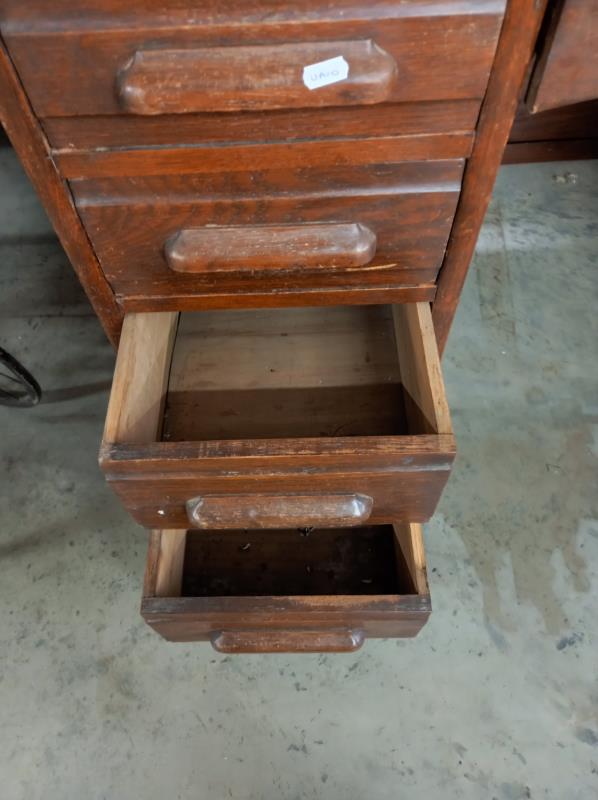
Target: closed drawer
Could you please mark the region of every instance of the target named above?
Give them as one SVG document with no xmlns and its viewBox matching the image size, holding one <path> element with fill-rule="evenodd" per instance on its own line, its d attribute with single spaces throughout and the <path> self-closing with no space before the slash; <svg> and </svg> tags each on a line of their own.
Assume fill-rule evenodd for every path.
<svg viewBox="0 0 598 800">
<path fill-rule="evenodd" d="M 179 308 L 182 298 L 209 299 L 223 294 L 236 296 L 241 303 L 244 295 L 345 287 L 432 284 L 441 265 L 457 202 L 464 163 L 462 159 L 446 161 L 418 161 L 395 164 L 305 169 L 293 174 L 279 169 L 198 174 L 74 180 L 71 185 L 78 208 L 101 265 L 115 291 L 125 303 L 139 297 L 160 302 L 162 307 Z"/>
<path fill-rule="evenodd" d="M 102 0 L 82 4 L 10 1 L 3 4 L 2 32 L 39 117 L 54 118 L 94 115 L 126 115 L 141 119 L 161 115 L 272 112 L 279 110 L 327 109 L 442 100 L 482 100 L 506 4 L 501 0 L 441 1 L 435 4 L 414 0 L 403 2 L 384 0 L 366 4 L 358 0 L 326 4 L 312 0 L 296 3 L 269 0 L 232 5 L 213 2 L 183 3 L 173 0 L 150 9 L 144 0 L 135 0 L 124 5 Z"/>
<path fill-rule="evenodd" d="M 141 612 L 147 623 L 166 639 L 173 641 L 210 641 L 216 650 L 227 653 L 292 652 L 344 652 L 357 650 L 367 637 L 410 637 L 416 635 L 427 620 L 431 611 L 421 527 L 415 524 L 399 523 L 392 525 L 305 531 L 290 530 L 248 531 L 207 531 L 163 530 L 151 532 Z"/>
<path fill-rule="evenodd" d="M 124 321 L 100 458 L 106 477 L 134 518 L 145 527 L 220 529 L 237 528 L 332 527 L 426 520 L 432 515 L 449 474 L 454 455 L 454 442 L 428 303 L 394 306 L 368 306 L 209 312 L 129 314 Z"/>
</svg>

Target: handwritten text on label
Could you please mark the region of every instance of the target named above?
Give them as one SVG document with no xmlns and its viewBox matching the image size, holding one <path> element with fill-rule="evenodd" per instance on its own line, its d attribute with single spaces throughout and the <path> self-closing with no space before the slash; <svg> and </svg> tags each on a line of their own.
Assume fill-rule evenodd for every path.
<svg viewBox="0 0 598 800">
<path fill-rule="evenodd" d="M 311 65 L 305 66 L 303 70 L 303 81 L 306 87 L 311 90 L 317 89 L 346 79 L 349 73 L 349 65 L 343 56 L 338 56 Z"/>
</svg>

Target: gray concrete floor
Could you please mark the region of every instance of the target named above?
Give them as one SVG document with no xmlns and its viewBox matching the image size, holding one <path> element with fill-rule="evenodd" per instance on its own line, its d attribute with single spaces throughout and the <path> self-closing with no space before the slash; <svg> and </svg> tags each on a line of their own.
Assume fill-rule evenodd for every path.
<svg viewBox="0 0 598 800">
<path fill-rule="evenodd" d="M 138 610 L 147 534 L 128 519 L 106 487 L 95 463 L 114 357 L 11 151 L 0 150 L 0 343 L 29 365 L 45 388 L 45 402 L 33 410 L 0 409 L 0 800 L 160 799 L 165 798 L 375 798 L 478 799 L 561 798 L 585 800 L 598 797 L 598 653 L 596 600 L 598 589 L 598 405 L 597 162 L 506 168 L 501 174 L 447 352 L 444 367 L 460 451 L 455 470 L 426 538 L 434 613 L 419 638 L 411 641 L 374 641 L 352 656 L 217 656 L 208 645 L 171 645 L 159 639 L 140 619 Z"/>
</svg>

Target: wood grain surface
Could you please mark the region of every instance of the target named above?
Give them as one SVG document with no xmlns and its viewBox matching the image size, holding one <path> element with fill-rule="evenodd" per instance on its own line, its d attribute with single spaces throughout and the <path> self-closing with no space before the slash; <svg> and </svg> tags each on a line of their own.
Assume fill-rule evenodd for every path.
<svg viewBox="0 0 598 800">
<path fill-rule="evenodd" d="M 363 167 L 329 166 L 317 169 L 305 167 L 295 172 L 254 166 L 254 170 L 190 175 L 78 180 L 71 183 L 78 208 L 110 282 L 126 305 L 128 297 L 173 298 L 172 308 L 177 308 L 181 297 L 262 293 L 271 297 L 267 305 L 278 302 L 281 293 L 306 291 L 302 304 L 310 304 L 313 291 L 340 288 L 407 287 L 433 283 L 443 257 L 459 193 L 463 161 L 416 161 Z M 310 231 L 310 247 L 287 247 L 288 241 L 303 242 L 304 230 Z M 188 269 L 180 269 L 182 252 Z M 374 236 L 377 249 L 370 259 Z"/>
<path fill-rule="evenodd" d="M 294 143 L 238 144 L 222 147 L 168 147 L 145 149 L 105 150 L 56 150 L 53 155 L 64 176 L 70 179 L 83 178 L 119 178 L 151 176 L 176 176 L 195 173 L 228 173 L 268 169 L 294 171 L 312 168 L 328 168 L 338 166 L 357 166 L 414 161 L 460 159 L 467 157 L 471 151 L 474 136 L 469 132 L 373 138 L 364 141 L 346 139 L 316 139 Z"/>
<path fill-rule="evenodd" d="M 398 524 L 391 526 L 312 531 L 306 533 L 293 530 L 200 532 L 158 530 L 151 532 L 141 614 L 158 633 L 173 641 L 211 641 L 215 648 L 224 652 L 345 652 L 360 646 L 365 637 L 414 636 L 426 622 L 431 610 L 421 529 L 418 525 Z"/>
<path fill-rule="evenodd" d="M 392 57 L 369 39 L 350 41 L 290 43 L 247 46 L 170 49 L 139 49 L 118 73 L 117 92 L 123 112 L 140 115 L 176 114 L 200 112 L 243 111 L 379 104 L 390 97 L 396 79 L 397 65 Z M 308 66 L 338 58 L 340 54 L 348 73 L 343 79 L 329 75 L 330 83 L 313 87 L 305 80 L 304 69 Z"/>
<path fill-rule="evenodd" d="M 376 252 L 376 236 L 369 227 L 358 223 L 311 223 L 300 222 L 293 224 L 265 225 L 219 225 L 181 229 L 165 242 L 164 255 L 168 267 L 175 272 L 196 274 L 240 271 L 304 269 L 324 267 L 328 269 L 361 267 L 371 262 Z"/>
<path fill-rule="evenodd" d="M 201 529 L 225 529 L 246 525 L 252 529 L 259 528 L 271 528 L 281 525 L 304 527 L 328 527 L 353 526 L 364 524 L 370 516 L 373 503 L 372 498 L 357 494 L 335 494 L 313 493 L 300 495 L 267 494 L 225 495 L 204 495 L 188 500 L 186 506 L 190 527 Z"/>
<path fill-rule="evenodd" d="M 174 142 L 186 144 L 217 144 L 237 142 L 290 142 L 311 139 L 365 138 L 450 133 L 471 133 L 475 129 L 479 108 L 479 100 L 459 100 L 405 103 L 363 107 L 331 108 L 326 110 L 326 121 L 323 125 L 321 109 L 297 109 L 290 111 L 281 110 L 270 112 L 265 125 L 263 112 L 196 114 L 177 114 L 141 117 L 130 115 L 113 115 L 46 118 L 42 123 L 53 148 L 81 150 L 127 146 L 146 147 L 170 145 Z"/>
<path fill-rule="evenodd" d="M 550 23 L 540 44 L 537 63 L 533 72 L 526 100 L 529 110 L 533 113 L 598 99 L 598 0 L 562 0 L 553 6 Z"/>
<path fill-rule="evenodd" d="M 68 186 L 57 168 L 44 135 L 34 115 L 3 43 L 0 38 L 0 121 L 10 139 L 28 177 L 36 191 L 91 303 L 110 341 L 115 345 L 118 341 L 123 314 L 103 273 L 75 208 Z"/>
<path fill-rule="evenodd" d="M 452 433 L 410 428 L 400 403 L 400 355 L 435 347 L 431 324 L 402 326 L 408 333 L 398 349 L 388 347 L 395 334 L 391 309 L 376 306 L 198 314 L 184 317 L 180 332 L 181 349 L 175 343 L 162 436 L 168 441 L 148 441 L 131 441 L 127 430 L 119 426 L 118 437 L 104 439 L 100 462 L 111 484 L 135 519 L 149 527 L 162 523 L 171 528 L 188 527 L 186 503 L 197 496 L 237 494 L 243 495 L 362 494 L 373 499 L 372 522 L 423 521 L 431 515 L 448 477 L 455 450 Z M 152 353 L 158 363 L 156 373 L 163 374 L 163 355 L 173 327 L 172 315 L 164 314 L 162 342 L 148 342 L 143 371 L 152 375 Z M 125 392 L 120 401 L 129 411 L 120 415 L 134 432 L 139 430 L 138 416 L 146 418 L 145 406 L 158 407 L 160 399 L 148 397 L 139 402 Z M 377 391 L 370 395 L 369 405 L 361 406 L 362 388 L 388 386 L 392 394 Z M 380 403 L 390 430 L 379 436 Z M 144 325 L 126 325 L 126 335 L 135 337 Z M 429 307 L 422 303 L 418 318 L 430 317 Z M 124 345 L 131 353 L 145 345 L 141 343 Z M 261 402 L 273 391 L 277 402 Z M 443 392 L 436 380 L 433 392 Z M 403 312 L 400 306 L 394 309 L 399 318 Z M 219 402 L 210 404 L 214 392 Z"/>
<path fill-rule="evenodd" d="M 436 294 L 436 286 L 432 283 L 405 285 L 383 282 L 378 285 L 364 286 L 362 280 L 356 285 L 344 279 L 336 285 L 317 288 L 292 288 L 284 287 L 275 291 L 264 289 L 256 291 L 219 291 L 207 293 L 179 294 L 167 294 L 153 293 L 148 295 L 143 292 L 143 287 L 131 287 L 131 293 L 118 297 L 126 313 L 136 313 L 146 311 L 180 310 L 185 311 L 256 308 L 283 308 L 308 306 L 315 307 L 358 304 L 383 304 L 388 303 L 431 302 Z"/>
<path fill-rule="evenodd" d="M 305 45 L 305 66 L 313 62 L 313 49 L 321 43 L 372 40 L 397 62 L 397 77 L 388 98 L 394 103 L 482 98 L 494 54 L 505 3 L 500 0 L 476 0 L 460 3 L 444 0 L 432 5 L 416 0 L 400 3 L 387 1 L 365 4 L 350 0 L 328 5 L 317 2 L 231 3 L 218 10 L 211 1 L 191 4 L 171 1 L 149 9 L 147 3 L 78 5 L 75 12 L 63 3 L 4 1 L 2 26 L 9 47 L 39 117 L 118 114 L 123 112 L 115 86 L 119 72 L 137 51 L 149 47 L 155 51 L 223 47 Z M 333 55 L 344 55 L 341 49 Z"/>
</svg>

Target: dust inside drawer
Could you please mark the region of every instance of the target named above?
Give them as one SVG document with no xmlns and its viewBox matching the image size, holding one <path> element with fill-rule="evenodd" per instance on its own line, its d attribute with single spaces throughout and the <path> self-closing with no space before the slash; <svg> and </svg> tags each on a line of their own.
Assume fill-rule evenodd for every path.
<svg viewBox="0 0 598 800">
<path fill-rule="evenodd" d="M 383 594 L 410 593 L 413 587 L 400 552 L 400 565 L 395 557 L 394 534 L 391 525 L 364 528 L 293 530 L 187 532 L 181 596 L 294 595 Z"/>
<path fill-rule="evenodd" d="M 421 629 L 431 611 L 421 525 L 400 524 L 351 528 L 300 530 L 295 529 L 204 531 L 155 530 L 151 535 L 142 608 L 145 620 L 167 639 L 178 641 L 211 640 L 218 650 L 225 640 L 231 652 L 282 650 L 356 649 L 366 637 L 413 636 Z"/>
</svg>

